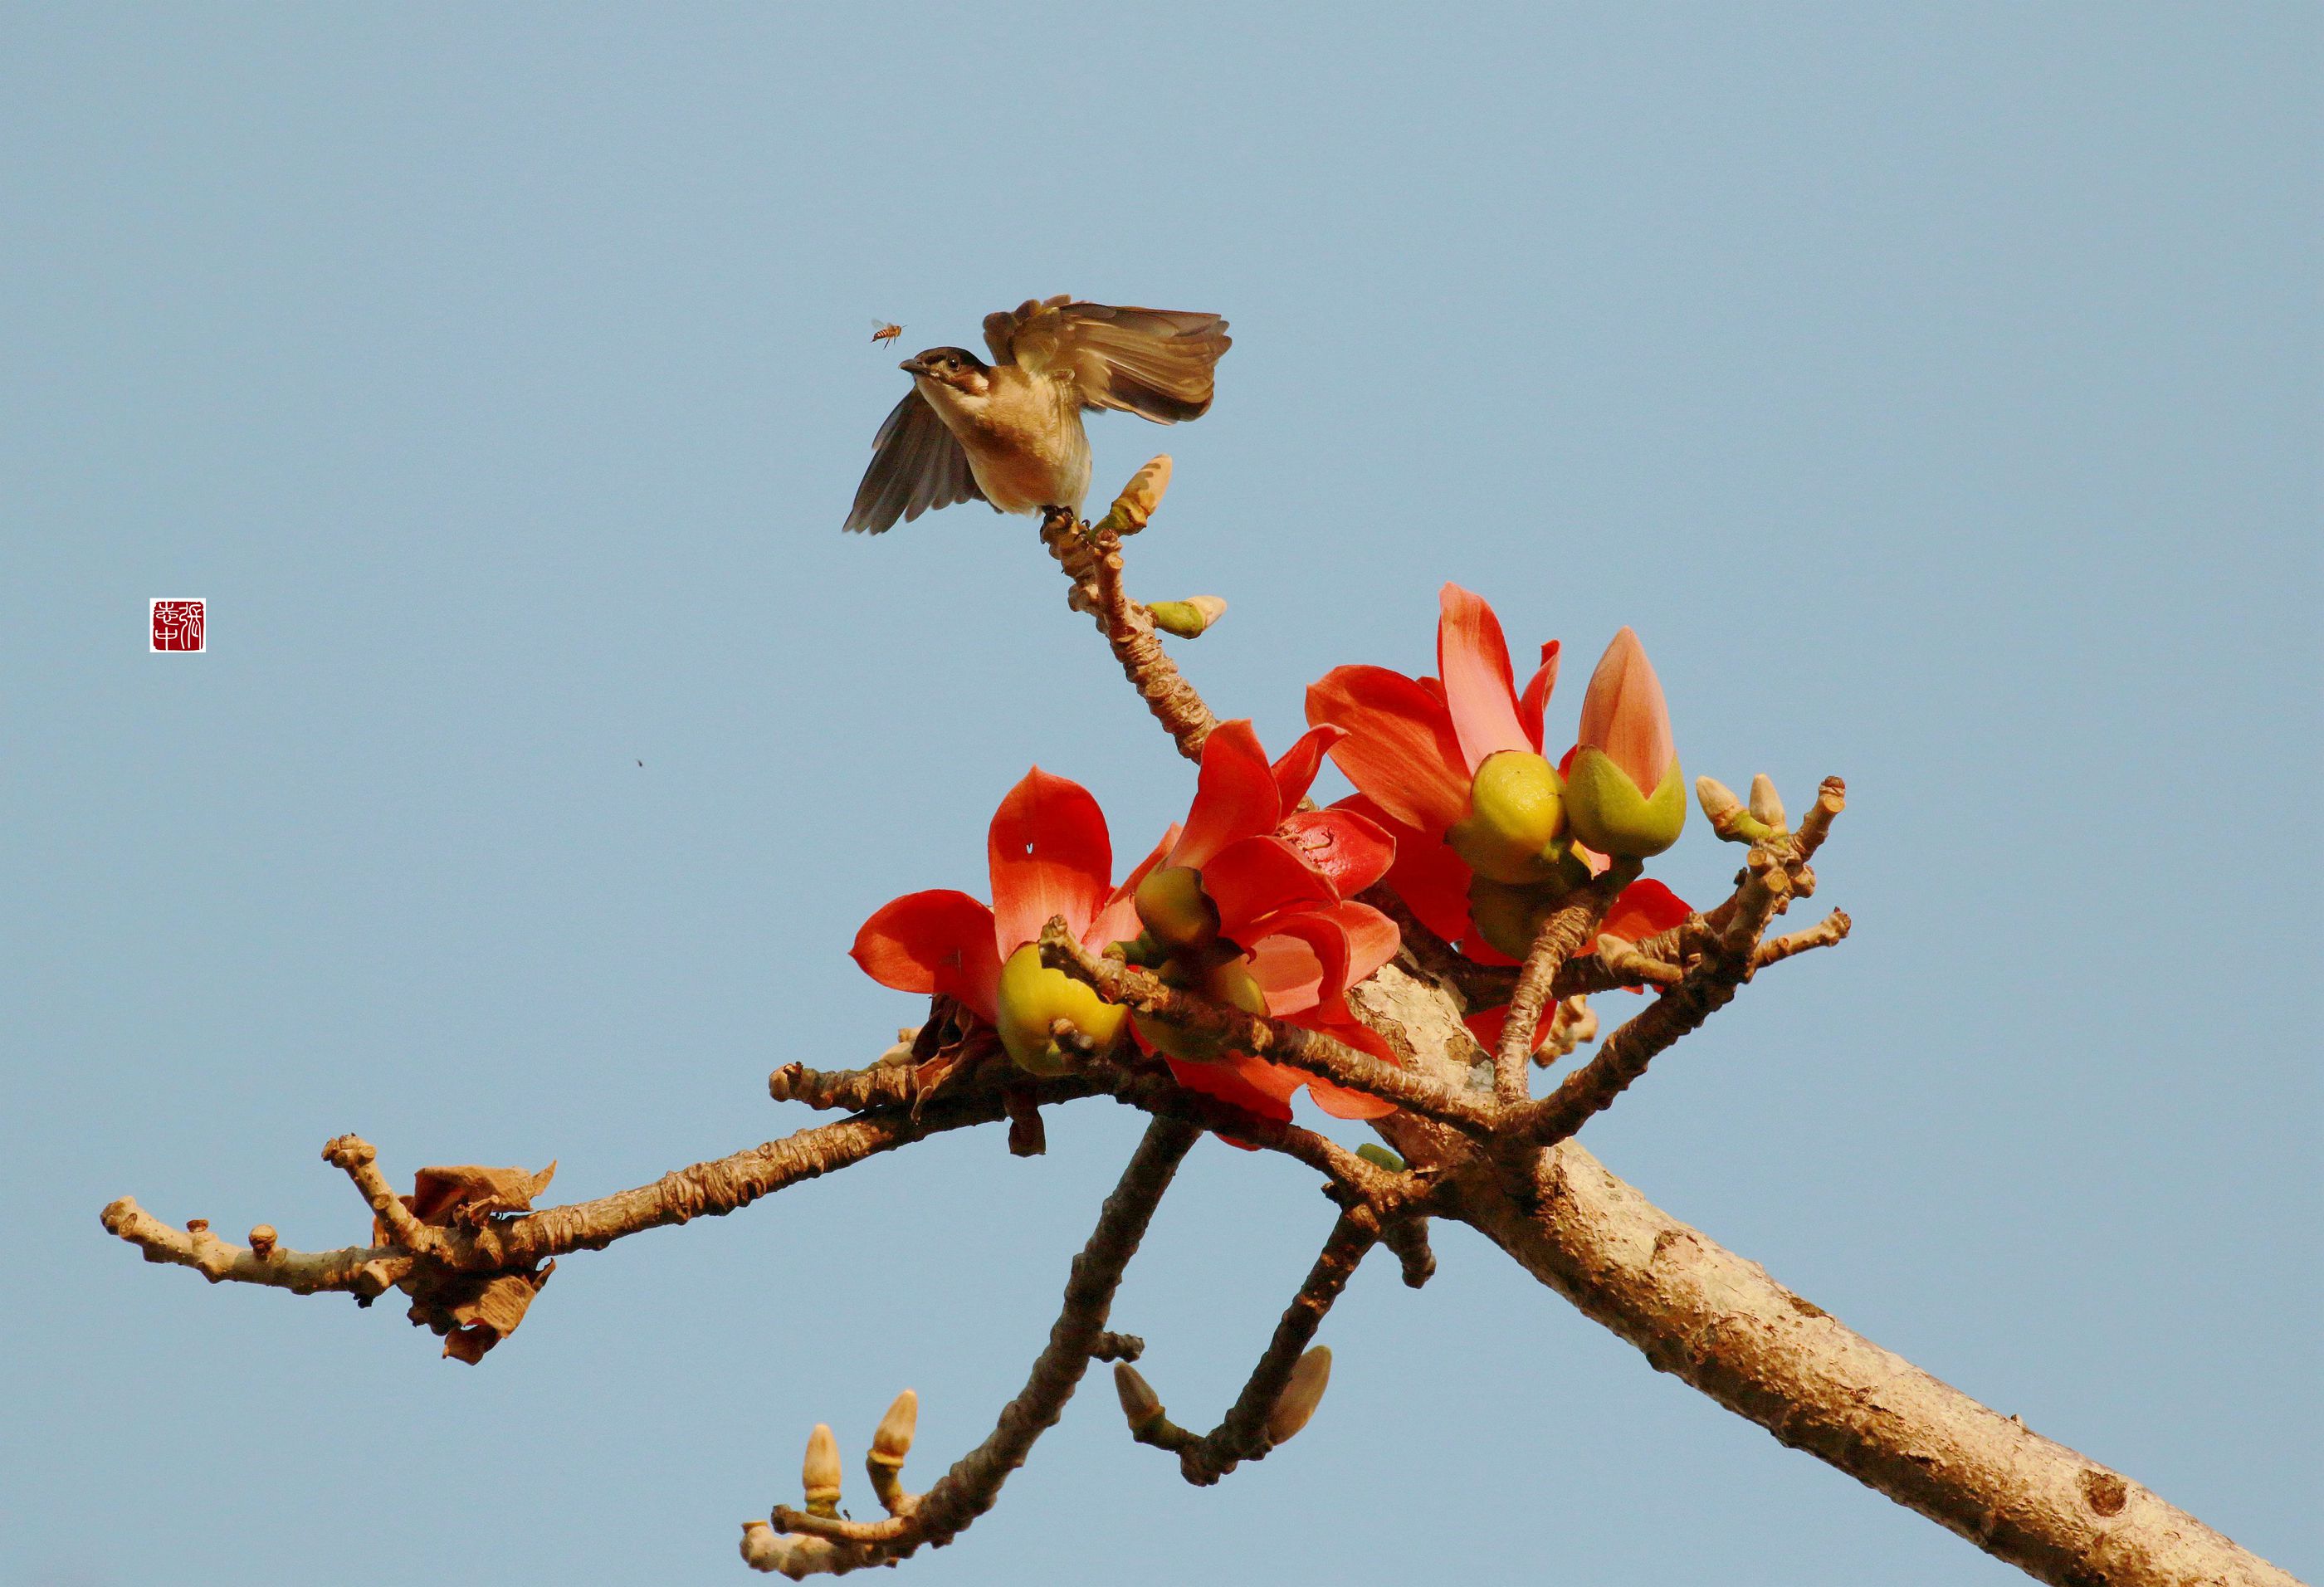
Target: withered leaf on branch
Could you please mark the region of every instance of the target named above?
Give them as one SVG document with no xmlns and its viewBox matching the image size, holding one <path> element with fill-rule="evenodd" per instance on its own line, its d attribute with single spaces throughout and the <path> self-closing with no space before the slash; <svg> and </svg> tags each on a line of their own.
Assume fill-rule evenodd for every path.
<svg viewBox="0 0 2324 1587">
<path fill-rule="evenodd" d="M 400 1198 L 419 1221 L 429 1225 L 479 1227 L 495 1214 L 530 1212 L 533 1199 L 551 1182 L 557 1167 L 555 1161 L 536 1173 L 518 1167 L 490 1167 L 470 1165 L 421 1167 L 415 1175 L 415 1194 Z M 389 1232 L 375 1221 L 374 1239 L 378 1243 L 390 1243 Z"/>
<path fill-rule="evenodd" d="M 415 1297 L 407 1315 L 417 1325 L 426 1325 L 446 1339 L 444 1355 L 473 1365 L 519 1325 L 536 1295 L 558 1265 L 552 1260 L 533 1270 L 484 1274 L 437 1276 L 418 1271 L 404 1286 Z"/>
<path fill-rule="evenodd" d="M 413 1298 L 408 1315 L 414 1325 L 424 1325 L 446 1339 L 444 1355 L 473 1365 L 518 1326 L 534 1297 L 556 1267 L 554 1260 L 536 1269 L 493 1273 L 444 1274 L 422 1265 L 400 1284 Z M 531 1211 L 532 1202 L 549 1184 L 558 1167 L 554 1161 L 540 1171 L 471 1165 L 424 1167 L 416 1172 L 414 1194 L 399 1198 L 421 1223 L 440 1227 L 480 1227 L 494 1216 Z M 374 1241 L 386 1244 L 392 1237 L 375 1219 Z"/>
</svg>

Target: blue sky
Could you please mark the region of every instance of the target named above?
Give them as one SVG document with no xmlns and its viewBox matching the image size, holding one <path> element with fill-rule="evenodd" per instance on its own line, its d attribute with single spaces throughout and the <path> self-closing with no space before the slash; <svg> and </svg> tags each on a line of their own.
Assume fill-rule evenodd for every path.
<svg viewBox="0 0 2324 1587">
<path fill-rule="evenodd" d="M 203 1285 L 105 1238 L 95 1213 L 112 1196 L 315 1248 L 358 1240 L 364 1214 L 318 1149 L 353 1129 L 401 1176 L 425 1162 L 559 1163 L 558 1194 L 595 1195 L 798 1127 L 762 1090 L 775 1064 L 862 1062 L 917 1012 L 842 956 L 861 918 L 901 890 L 982 884 L 983 823 L 1033 761 L 1095 789 L 1128 850 L 1183 807 L 1192 780 L 1127 691 L 1023 521 L 955 508 L 872 541 L 837 532 L 874 428 L 904 383 L 870 322 L 901 320 L 906 347 L 972 340 L 983 312 L 1051 291 L 1228 314 L 1236 336 L 1210 416 L 1165 435 L 1123 415 L 1093 424 L 1102 487 L 1167 447 L 1177 481 L 1130 565 L 1137 591 L 1232 602 L 1186 665 L 1217 707 L 1287 742 L 1306 682 L 1342 661 L 1425 669 L 1441 581 L 1487 594 L 1520 646 L 1556 634 L 1584 657 L 1628 622 L 1655 655 L 1690 773 L 1849 778 L 1854 802 L 1818 871 L 1857 937 L 1766 978 L 1587 1132 L 1587 1144 L 1661 1204 L 1939 1377 L 2131 1474 L 2285 1567 L 2317 1573 L 2317 863 L 2319 17 L 2308 6 L 1343 7 L 1329 22 L 1258 7 L 123 9 L 0 6 L 0 820 L 9 1281 L 0 1579 L 57 1587 L 337 1579 L 351 1583 L 739 1581 L 736 1523 L 791 1495 L 807 1428 L 830 1420 L 854 1460 L 898 1388 L 922 1393 L 921 1478 L 976 1439 L 1020 1379 L 1137 1121 L 1098 1103 L 1053 1119 L 1047 1158 L 1010 1159 L 996 1131 L 951 1137 L 716 1220 L 567 1260 L 521 1333 L 476 1370 L 444 1362 L 394 1309 Z M 1299 1443 L 1212 1490 L 1185 1488 L 1093 1388 L 960 1545 L 903 1567 L 927 1582 L 1566 1578 L 1600 1583 L 1997 1581 L 2004 1567 L 1692 1395 L 1457 1229 L 1424 1293 L 1368 1267 L 1328 1323 L 1334 1386 Z M 1116 1308 L 1179 1419 L 1207 1425 L 1231 1396 L 1328 1224 L 1304 1173 L 1209 1144 L 1193 1157 Z M 148 655 L 147 599 L 206 596 L 209 653 Z M 1733 857 L 1696 829 L 1656 872 L 1713 897 Z"/>
</svg>

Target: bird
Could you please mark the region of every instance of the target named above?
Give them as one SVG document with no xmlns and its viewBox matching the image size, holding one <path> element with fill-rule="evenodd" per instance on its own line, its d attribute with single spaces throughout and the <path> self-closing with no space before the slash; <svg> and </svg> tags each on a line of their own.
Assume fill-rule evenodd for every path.
<svg viewBox="0 0 2324 1587">
<path fill-rule="evenodd" d="M 935 346 L 900 362 L 915 386 L 888 415 L 873 441 L 873 453 L 844 528 L 875 534 L 935 508 L 981 499 L 1001 512 L 1079 512 L 1089 487 L 1093 460 L 1082 417 L 1084 410 L 1120 410 L 1165 425 L 1200 418 L 1213 403 L 1214 366 L 1231 344 L 1225 319 L 1216 314 L 1111 306 L 1056 296 L 986 316 L 982 332 L 992 363 L 961 346 Z"/>
</svg>

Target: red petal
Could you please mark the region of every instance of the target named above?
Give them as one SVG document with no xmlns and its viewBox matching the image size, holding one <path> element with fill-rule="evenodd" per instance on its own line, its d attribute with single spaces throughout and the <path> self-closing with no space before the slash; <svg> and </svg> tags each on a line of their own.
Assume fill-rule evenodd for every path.
<svg viewBox="0 0 2324 1587">
<path fill-rule="evenodd" d="M 1259 946 L 1266 952 L 1254 955 L 1254 973 L 1268 993 L 1268 1013 L 1277 1016 L 1298 1014 L 1320 1007 L 1340 1008 L 1347 979 L 1350 949 L 1345 931 L 1335 920 L 1323 914 L 1303 914 L 1277 919 Z M 1287 956 L 1284 944 L 1296 943 L 1306 950 L 1303 959 L 1312 961 L 1312 969 L 1298 957 Z M 1295 971 L 1306 971 L 1299 981 L 1277 983 L 1268 977 L 1287 975 Z"/>
<path fill-rule="evenodd" d="M 1204 743 L 1195 796 L 1168 863 L 1203 869 L 1213 855 L 1237 840 L 1273 831 L 1282 810 L 1276 779 L 1250 722 L 1241 719 L 1219 724 Z"/>
<path fill-rule="evenodd" d="M 1470 929 L 1467 895 L 1471 878 L 1469 869 L 1438 836 L 1423 834 L 1389 817 L 1375 802 L 1360 794 L 1338 802 L 1331 808 L 1360 814 L 1383 826 L 1396 842 L 1395 858 L 1385 881 L 1424 924 L 1449 942 L 1457 943 Z"/>
<path fill-rule="evenodd" d="M 1559 641 L 1553 640 L 1542 645 L 1540 666 L 1526 685 L 1519 702 L 1519 715 L 1536 753 L 1543 752 L 1545 706 L 1554 691 L 1558 674 L 1561 649 Z"/>
<path fill-rule="evenodd" d="M 954 890 L 935 890 L 902 896 L 880 909 L 861 927 L 850 954 L 865 973 L 884 985 L 907 992 L 945 993 L 960 1000 L 989 1021 L 995 1018 L 995 995 L 1001 964 L 995 946 L 992 911 L 978 900 Z"/>
<path fill-rule="evenodd" d="M 1451 716 L 1467 770 L 1472 774 L 1489 755 L 1505 750 L 1526 751 L 1534 747 L 1521 723 L 1506 641 L 1491 608 L 1481 597 L 1450 582 L 1440 592 L 1441 613 L 1437 638 L 1438 665 Z"/>
<path fill-rule="evenodd" d="M 1338 668 L 1309 687 L 1305 703 L 1309 721 L 1344 727 L 1350 735 L 1330 748 L 1331 759 L 1353 783 L 1398 822 L 1436 836 L 1466 813 L 1470 778 L 1447 707 L 1418 682 L 1385 669 L 1363 665 Z"/>
<path fill-rule="evenodd" d="M 1288 844 L 1270 835 L 1240 839 L 1215 854 L 1201 869 L 1204 890 L 1220 911 L 1222 935 L 1246 945 L 1264 935 L 1267 922 L 1276 915 L 1313 910 L 1338 901 L 1329 881 L 1306 864 Z"/>
<path fill-rule="evenodd" d="M 1635 632 L 1627 625 L 1618 632 L 1594 670 L 1582 704 L 1579 743 L 1602 749 L 1646 795 L 1655 791 L 1676 756 L 1664 695 L 1657 678 Z"/>
<path fill-rule="evenodd" d="M 1311 728 L 1271 768 L 1277 788 L 1281 812 L 1293 812 L 1306 796 L 1321 766 L 1323 752 L 1346 734 L 1344 729 L 1328 724 Z"/>
<path fill-rule="evenodd" d="M 1298 812 L 1287 817 L 1276 830 L 1310 866 L 1323 875 L 1343 899 L 1362 891 L 1388 872 L 1396 855 L 1396 842 L 1383 827 L 1362 815 L 1343 808 Z"/>
<path fill-rule="evenodd" d="M 1626 887 L 1609 909 L 1600 927 L 1600 934 L 1632 942 L 1641 941 L 1684 922 L 1693 913 L 1690 906 L 1659 881 L 1641 878 Z"/>
<path fill-rule="evenodd" d="M 1351 900 L 1335 906 L 1329 913 L 1346 936 L 1349 946 L 1349 961 L 1344 985 L 1352 986 L 1369 977 L 1396 955 L 1400 946 L 1400 933 L 1393 921 L 1376 909 Z"/>
<path fill-rule="evenodd" d="M 1320 997 L 1323 968 L 1316 952 L 1299 936 L 1277 933 L 1265 937 L 1251 949 L 1250 969 L 1266 995 L 1268 1014 L 1278 1017 L 1314 1007 Z"/>
<path fill-rule="evenodd" d="M 1288 1122 L 1293 1114 L 1288 1099 L 1298 1080 L 1296 1074 L 1252 1059 L 1213 1063 L 1193 1062 L 1166 1058 L 1172 1075 L 1185 1088 L 1222 1100 L 1260 1117 Z M 1262 1091 L 1244 1071 L 1256 1071 L 1275 1087 L 1275 1075 L 1292 1074 L 1293 1084 Z"/>
<path fill-rule="evenodd" d="M 1174 823 L 1149 853 L 1139 863 L 1109 896 L 1084 938 L 1085 944 L 1098 946 L 1139 937 L 1143 927 L 1134 908 L 1134 895 L 1139 883 L 1162 862 L 1180 836 L 1181 828 Z"/>
<path fill-rule="evenodd" d="M 1009 792 L 995 815 L 988 835 L 988 855 L 993 894 L 997 948 L 1004 955 L 1037 937 L 1050 917 L 1063 915 L 1076 937 L 1087 930 L 1109 893 L 1111 872 L 1110 842 L 1104 817 L 1094 798 L 1080 785 L 1035 768 Z"/>
</svg>

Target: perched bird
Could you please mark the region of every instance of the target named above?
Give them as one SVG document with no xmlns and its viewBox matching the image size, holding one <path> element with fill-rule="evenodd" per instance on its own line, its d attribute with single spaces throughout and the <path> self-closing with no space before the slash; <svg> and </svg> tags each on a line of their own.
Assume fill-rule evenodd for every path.
<svg viewBox="0 0 2324 1587">
<path fill-rule="evenodd" d="M 973 499 L 985 500 L 999 512 L 1037 512 L 1050 506 L 1079 511 L 1089 486 L 1093 461 L 1081 414 L 1084 409 L 1120 409 L 1164 425 L 1201 417 L 1213 401 L 1214 365 L 1231 345 L 1226 321 L 1214 314 L 1107 306 L 1059 296 L 985 317 L 983 330 L 992 364 L 957 346 L 931 348 L 900 363 L 915 387 L 890 414 L 874 438 L 874 453 L 844 528 L 876 533 L 930 510 Z"/>
</svg>

